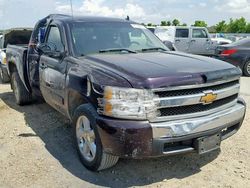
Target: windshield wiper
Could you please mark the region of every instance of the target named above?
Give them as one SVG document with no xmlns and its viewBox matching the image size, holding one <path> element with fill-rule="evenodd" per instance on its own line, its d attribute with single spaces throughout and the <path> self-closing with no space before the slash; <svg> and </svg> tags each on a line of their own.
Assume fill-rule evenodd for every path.
<svg viewBox="0 0 250 188">
<path fill-rule="evenodd" d="M 146 48 L 141 50 L 142 52 L 149 51 L 159 51 L 157 50 L 165 51 L 169 51 L 161 47 L 154 47 L 152 48 Z"/>
<path fill-rule="evenodd" d="M 133 53 L 137 53 L 135 51 L 124 48 L 110 48 L 112 49 L 107 49 L 99 50 L 100 53 L 115 52 L 122 52 Z"/>
</svg>

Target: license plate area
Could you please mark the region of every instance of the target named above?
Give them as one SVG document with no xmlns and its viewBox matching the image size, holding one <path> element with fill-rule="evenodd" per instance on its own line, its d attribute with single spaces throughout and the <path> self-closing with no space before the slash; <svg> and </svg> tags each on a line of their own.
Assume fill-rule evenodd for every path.
<svg viewBox="0 0 250 188">
<path fill-rule="evenodd" d="M 195 144 L 195 149 L 197 150 L 198 154 L 202 154 L 207 153 L 209 152 L 220 148 L 221 138 L 221 133 L 220 133 L 210 136 L 203 137 L 196 139 Z"/>
</svg>

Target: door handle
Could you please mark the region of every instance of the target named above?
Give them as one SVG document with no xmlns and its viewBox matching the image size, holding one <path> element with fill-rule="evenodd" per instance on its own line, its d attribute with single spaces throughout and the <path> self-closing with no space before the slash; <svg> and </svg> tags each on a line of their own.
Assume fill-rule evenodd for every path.
<svg viewBox="0 0 250 188">
<path fill-rule="evenodd" d="M 191 42 L 196 42 L 196 40 L 191 40 Z"/>
<path fill-rule="evenodd" d="M 180 40 L 178 39 L 176 39 L 175 42 L 180 42 Z"/>
<path fill-rule="evenodd" d="M 54 83 L 52 82 L 45 82 L 46 86 L 51 87 L 55 86 L 54 85 Z"/>
</svg>

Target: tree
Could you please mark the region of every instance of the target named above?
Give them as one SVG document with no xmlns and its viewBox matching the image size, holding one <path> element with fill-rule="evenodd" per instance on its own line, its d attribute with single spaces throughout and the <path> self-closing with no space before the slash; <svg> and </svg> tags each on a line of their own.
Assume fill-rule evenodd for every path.
<svg viewBox="0 0 250 188">
<path fill-rule="evenodd" d="M 248 23 L 246 27 L 246 33 L 250 33 L 250 23 Z"/>
<path fill-rule="evenodd" d="M 215 25 L 215 30 L 217 33 L 226 32 L 227 30 L 228 25 L 227 24 L 225 20 L 222 21 Z"/>
<path fill-rule="evenodd" d="M 153 24 L 152 23 L 148 23 L 147 26 L 153 26 Z"/>
<path fill-rule="evenodd" d="M 171 21 L 167 21 L 167 26 L 171 26 Z"/>
<path fill-rule="evenodd" d="M 235 20 L 231 18 L 227 28 L 227 32 L 232 33 L 245 33 L 246 31 L 247 23 L 245 19 L 246 18 L 240 17 L 242 18 L 236 19 Z"/>
<path fill-rule="evenodd" d="M 193 26 L 198 27 L 207 27 L 207 23 L 205 21 L 197 20 L 196 20 Z"/>
<path fill-rule="evenodd" d="M 174 19 L 172 22 L 172 25 L 175 26 L 179 26 L 180 25 L 180 21 L 178 19 Z"/>
<path fill-rule="evenodd" d="M 161 21 L 161 26 L 167 26 L 167 22 L 165 21 Z"/>
<path fill-rule="evenodd" d="M 188 26 L 186 25 L 188 24 L 184 23 L 180 26 Z"/>
</svg>

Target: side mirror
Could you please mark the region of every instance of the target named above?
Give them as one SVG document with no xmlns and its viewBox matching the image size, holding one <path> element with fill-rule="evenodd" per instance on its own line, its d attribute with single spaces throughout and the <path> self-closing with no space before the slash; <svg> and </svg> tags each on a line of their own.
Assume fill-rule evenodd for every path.
<svg viewBox="0 0 250 188">
<path fill-rule="evenodd" d="M 41 44 L 38 44 L 37 47 L 39 53 L 42 54 L 48 55 L 49 57 L 58 58 L 62 58 L 65 54 L 65 52 L 61 52 L 57 51 L 57 48 L 55 44 L 51 43 L 45 43 Z"/>
</svg>

